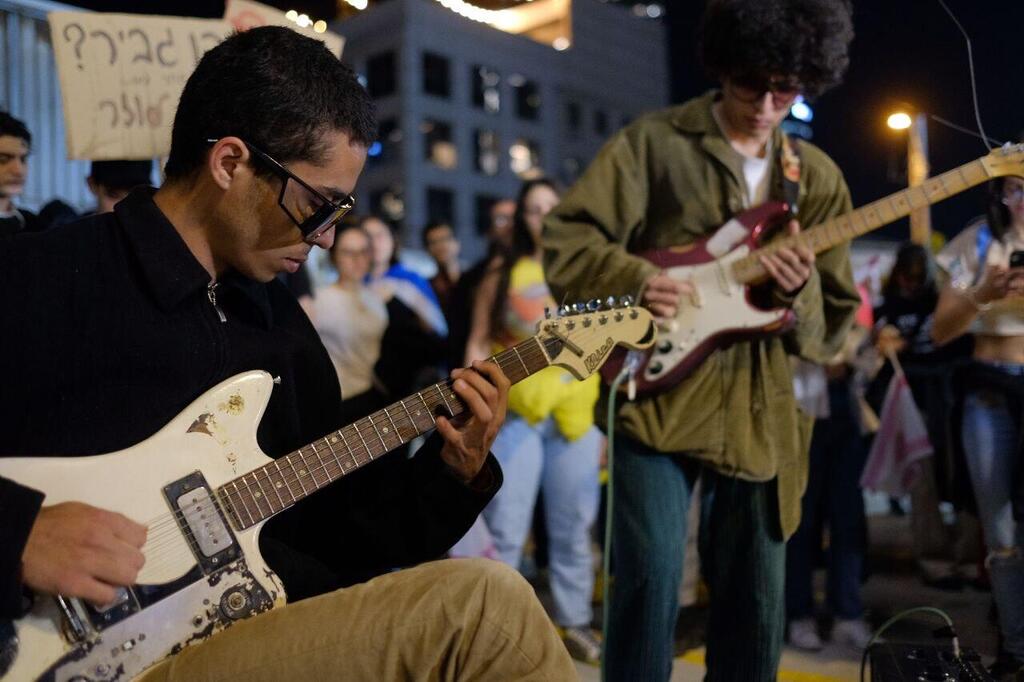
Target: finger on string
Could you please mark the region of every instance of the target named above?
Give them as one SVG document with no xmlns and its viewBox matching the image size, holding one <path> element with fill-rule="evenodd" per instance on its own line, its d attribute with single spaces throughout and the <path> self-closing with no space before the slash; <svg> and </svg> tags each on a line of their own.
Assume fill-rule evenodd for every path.
<svg viewBox="0 0 1024 682">
<path fill-rule="evenodd" d="M 480 393 L 471 385 L 465 380 L 460 378 L 454 383 L 453 387 L 456 393 L 469 407 L 475 417 L 486 424 L 494 417 L 488 404 Z"/>
<path fill-rule="evenodd" d="M 491 404 L 497 399 L 498 393 L 498 388 L 488 379 L 490 378 L 482 373 L 482 368 L 477 372 L 478 368 L 474 366 L 472 371 L 465 373 L 460 379 L 465 381 L 482 396 L 486 403 Z"/>
</svg>

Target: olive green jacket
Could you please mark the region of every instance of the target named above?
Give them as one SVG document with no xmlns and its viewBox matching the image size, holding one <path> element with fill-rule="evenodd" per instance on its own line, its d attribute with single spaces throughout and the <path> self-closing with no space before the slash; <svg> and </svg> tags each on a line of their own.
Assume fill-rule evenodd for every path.
<svg viewBox="0 0 1024 682">
<path fill-rule="evenodd" d="M 716 124 L 710 109 L 717 93 L 712 91 L 683 105 L 646 115 L 615 135 L 546 220 L 543 241 L 545 273 L 555 299 L 572 301 L 627 294 L 639 297 L 644 281 L 659 269 L 633 252 L 686 244 L 709 235 L 743 208 L 744 194 L 741 161 Z M 713 353 L 687 378 L 665 393 L 631 402 L 621 399 L 616 429 L 661 452 L 685 452 L 724 474 L 752 481 L 778 480 L 781 531 L 788 537 L 799 524 L 800 498 L 806 485 L 807 457 L 812 419 L 800 413 L 794 397 L 788 353 L 823 364 L 839 350 L 860 303 L 845 245 L 819 254 L 810 278 L 798 294 L 788 301 L 775 291 L 772 298 L 793 306 L 798 322 L 785 336 L 738 343 Z M 821 150 L 806 142 L 798 145 L 802 165 L 798 200 L 800 224 L 806 227 L 851 210 L 849 192 L 839 169 Z M 782 169 L 777 157 L 770 167 L 770 196 L 782 199 Z M 607 388 L 597 408 L 601 424 L 606 412 Z M 782 149 L 782 131 L 774 131 L 772 150 Z"/>
</svg>

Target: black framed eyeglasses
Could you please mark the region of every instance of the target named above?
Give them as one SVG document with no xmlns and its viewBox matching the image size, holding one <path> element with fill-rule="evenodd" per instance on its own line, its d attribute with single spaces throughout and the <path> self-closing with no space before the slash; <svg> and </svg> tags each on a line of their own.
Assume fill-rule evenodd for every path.
<svg viewBox="0 0 1024 682">
<path fill-rule="evenodd" d="M 285 167 L 268 154 L 246 141 L 242 140 L 251 153 L 268 166 L 282 181 L 278 202 L 281 208 L 301 231 L 306 242 L 312 243 L 332 227 L 345 215 L 354 208 L 355 198 L 347 194 L 339 201 L 331 200 Z M 305 217 L 295 215 L 285 202 L 285 196 L 289 181 L 293 181 L 312 195 L 315 205 L 311 214 Z M 215 144 L 218 139 L 207 139 L 208 144 Z"/>
</svg>

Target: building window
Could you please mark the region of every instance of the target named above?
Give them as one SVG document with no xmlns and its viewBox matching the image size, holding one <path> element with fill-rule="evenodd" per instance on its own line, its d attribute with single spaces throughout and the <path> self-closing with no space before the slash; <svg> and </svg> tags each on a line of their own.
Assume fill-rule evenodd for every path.
<svg viewBox="0 0 1024 682">
<path fill-rule="evenodd" d="M 402 133 L 395 118 L 388 118 L 379 122 L 377 139 L 367 151 L 368 161 L 371 165 L 378 165 L 395 161 L 400 158 L 400 144 L 402 140 Z"/>
<path fill-rule="evenodd" d="M 528 80 L 519 75 L 509 77 L 509 83 L 513 88 L 515 103 L 516 115 L 520 118 L 526 120 L 538 120 L 541 102 L 539 90 L 536 82 Z"/>
<path fill-rule="evenodd" d="M 450 70 L 450 62 L 446 57 L 433 53 L 425 52 L 422 59 L 423 73 L 423 92 L 438 97 L 449 98 L 451 93 Z"/>
<path fill-rule="evenodd" d="M 487 130 L 476 130 L 474 137 L 474 150 L 475 170 L 485 175 L 494 176 L 500 171 L 500 159 L 501 153 L 498 135 L 495 131 Z"/>
<path fill-rule="evenodd" d="M 582 122 L 582 112 L 580 104 L 574 101 L 567 101 L 565 108 L 565 122 L 567 130 L 571 132 L 579 132 Z"/>
<path fill-rule="evenodd" d="M 472 97 L 472 102 L 475 107 L 483 110 L 488 113 L 493 114 L 500 113 L 500 74 L 495 70 L 485 66 L 475 65 L 471 67 Z"/>
<path fill-rule="evenodd" d="M 395 53 L 390 51 L 369 58 L 367 62 L 366 88 L 369 95 L 373 98 L 387 97 L 395 92 L 397 79 Z"/>
<path fill-rule="evenodd" d="M 440 168 L 448 170 L 454 169 L 457 165 L 457 150 L 452 138 L 452 129 L 449 123 L 426 118 L 421 124 L 420 128 L 423 135 L 424 153 L 424 158 Z"/>
<path fill-rule="evenodd" d="M 401 185 L 396 184 L 389 187 L 372 192 L 370 196 L 370 212 L 383 218 L 395 224 L 401 223 L 405 216 L 405 207 L 404 192 Z"/>
<path fill-rule="evenodd" d="M 524 138 L 519 138 L 509 147 L 510 168 L 518 176 L 523 179 L 529 179 L 541 175 L 539 147 L 535 141 Z"/>
<path fill-rule="evenodd" d="M 427 187 L 426 193 L 427 211 L 427 217 L 429 221 L 438 221 L 445 222 L 451 225 L 455 225 L 454 204 L 454 193 L 452 190 L 435 187 Z"/>
<path fill-rule="evenodd" d="M 605 111 L 599 109 L 594 111 L 593 121 L 595 133 L 599 136 L 604 136 L 608 134 L 608 117 Z"/>
<path fill-rule="evenodd" d="M 488 195 L 476 195 L 474 200 L 475 214 L 474 218 L 476 233 L 480 235 L 488 235 L 491 228 L 491 212 L 493 205 L 502 199 L 500 197 Z"/>
</svg>

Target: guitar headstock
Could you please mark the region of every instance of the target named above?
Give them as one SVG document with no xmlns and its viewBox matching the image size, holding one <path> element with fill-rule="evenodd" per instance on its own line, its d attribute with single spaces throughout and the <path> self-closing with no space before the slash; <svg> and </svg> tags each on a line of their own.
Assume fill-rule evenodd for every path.
<svg viewBox="0 0 1024 682">
<path fill-rule="evenodd" d="M 615 346 L 620 345 L 636 350 L 650 347 L 656 339 L 656 328 L 653 318 L 647 310 L 633 305 L 632 298 L 627 296 L 620 299 L 592 300 L 586 304 L 578 303 L 571 306 L 561 306 L 559 317 L 543 320 L 538 326 L 538 337 L 552 364 L 563 367 L 581 381 L 601 367 Z"/>
<path fill-rule="evenodd" d="M 1024 177 L 1024 144 L 1007 144 L 993 150 L 981 160 L 989 174 L 994 177 L 1003 176 L 1015 176 Z"/>
</svg>

